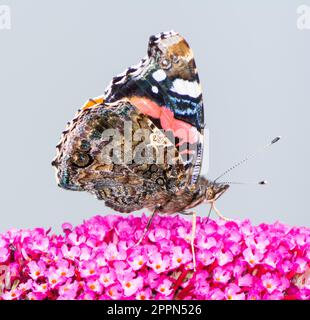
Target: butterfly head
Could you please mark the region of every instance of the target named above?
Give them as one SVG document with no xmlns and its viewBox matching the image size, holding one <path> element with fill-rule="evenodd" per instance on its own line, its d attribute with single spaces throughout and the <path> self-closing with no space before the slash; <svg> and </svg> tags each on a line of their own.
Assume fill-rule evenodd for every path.
<svg viewBox="0 0 310 320">
<path fill-rule="evenodd" d="M 206 201 L 209 202 L 213 202 L 217 200 L 229 187 L 229 185 L 227 184 L 214 182 L 212 181 L 208 181 L 206 187 Z"/>
</svg>

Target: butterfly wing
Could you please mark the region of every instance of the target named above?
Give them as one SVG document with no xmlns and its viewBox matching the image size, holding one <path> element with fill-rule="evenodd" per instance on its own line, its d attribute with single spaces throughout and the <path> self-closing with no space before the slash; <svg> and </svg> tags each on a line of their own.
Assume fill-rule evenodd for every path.
<svg viewBox="0 0 310 320">
<path fill-rule="evenodd" d="M 150 38 L 147 57 L 142 60 L 139 65 L 127 69 L 125 73 L 114 78 L 106 91 L 104 97 L 89 100 L 67 127 L 58 146 L 58 154 L 53 163 L 57 169 L 58 182 L 61 187 L 72 190 L 87 191 L 95 194 L 97 198 L 105 201 L 106 205 L 122 212 L 129 212 L 143 208 L 152 208 L 164 205 L 175 194 L 190 184 L 195 184 L 199 176 L 202 151 L 203 123 L 203 108 L 201 91 L 192 51 L 182 37 L 170 31 Z M 121 150 L 111 163 L 107 163 L 103 157 L 110 155 L 110 151 L 104 149 L 110 141 L 103 138 L 102 133 L 112 129 L 117 129 L 123 134 L 125 121 L 130 121 L 133 128 L 133 135 L 140 130 L 150 131 L 150 139 L 144 143 L 144 150 L 158 149 L 157 155 L 165 155 L 161 162 L 158 158 L 151 161 L 136 161 L 135 154 L 132 162 L 124 162 L 125 150 L 124 141 L 120 139 Z M 132 150 L 139 150 L 142 141 L 133 141 Z M 169 162 L 166 156 L 168 148 L 171 156 Z M 117 156 L 123 159 L 118 161 Z"/>
<path fill-rule="evenodd" d="M 204 113 L 201 88 L 193 53 L 186 41 L 177 33 L 171 31 L 150 37 L 147 56 L 141 60 L 139 64 L 129 68 L 124 72 L 113 79 L 105 92 L 105 100 L 110 103 L 126 97 L 141 113 L 146 114 L 159 129 L 172 132 L 174 141 L 177 147 L 183 162 L 188 184 L 195 184 L 199 176 L 202 162 L 203 146 Z"/>
</svg>

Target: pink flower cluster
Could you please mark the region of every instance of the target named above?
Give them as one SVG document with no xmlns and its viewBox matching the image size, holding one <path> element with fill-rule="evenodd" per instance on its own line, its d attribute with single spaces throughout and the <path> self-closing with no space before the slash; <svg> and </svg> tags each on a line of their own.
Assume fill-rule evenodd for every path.
<svg viewBox="0 0 310 320">
<path fill-rule="evenodd" d="M 63 224 L 63 235 L 52 234 L 49 230 L 38 228 L 31 230 L 12 230 L 0 235 L 0 300 L 19 299 L 184 299 L 310 299 L 310 242 L 310 229 L 303 227 L 290 227 L 277 222 L 271 225 L 263 224 L 253 227 L 249 221 L 235 222 L 215 221 L 198 217 L 195 244 L 197 269 L 194 273 L 190 245 L 191 222 L 179 216 L 169 217 L 156 217 L 148 234 L 140 246 L 134 246 L 141 235 L 147 222 L 147 217 L 121 216 L 113 215 L 101 217 L 97 216 L 74 228 L 68 223 Z"/>
</svg>

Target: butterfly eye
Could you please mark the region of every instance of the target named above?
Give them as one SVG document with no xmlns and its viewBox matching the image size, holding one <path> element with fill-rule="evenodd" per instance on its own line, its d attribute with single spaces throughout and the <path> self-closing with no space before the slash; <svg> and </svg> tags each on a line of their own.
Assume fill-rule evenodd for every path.
<svg viewBox="0 0 310 320">
<path fill-rule="evenodd" d="M 210 188 L 208 188 L 207 191 L 207 199 L 210 200 L 214 198 L 214 193 L 212 189 Z"/>
<path fill-rule="evenodd" d="M 77 152 L 72 155 L 71 160 L 73 164 L 81 168 L 83 168 L 91 164 L 92 160 L 90 156 L 87 154 L 83 152 Z"/>
<path fill-rule="evenodd" d="M 169 69 L 171 66 L 171 61 L 169 59 L 165 58 L 160 61 L 160 66 L 164 69 Z"/>
</svg>

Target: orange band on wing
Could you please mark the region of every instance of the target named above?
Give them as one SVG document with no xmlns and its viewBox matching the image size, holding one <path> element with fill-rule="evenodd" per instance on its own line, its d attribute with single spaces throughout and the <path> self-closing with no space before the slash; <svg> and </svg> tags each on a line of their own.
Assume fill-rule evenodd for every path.
<svg viewBox="0 0 310 320">
<path fill-rule="evenodd" d="M 98 98 L 94 98 L 90 99 L 83 105 L 82 110 L 85 110 L 91 108 L 100 104 L 103 104 L 105 100 L 104 99 L 103 97 L 96 97 Z"/>
<path fill-rule="evenodd" d="M 196 128 L 191 125 L 190 124 L 178 119 L 175 119 L 173 112 L 165 106 L 161 106 L 149 99 L 142 97 L 134 96 L 129 99 L 132 104 L 138 108 L 140 112 L 154 118 L 159 119 L 163 129 L 166 130 L 171 130 L 177 138 L 178 137 L 183 143 L 187 142 L 191 144 L 197 143 L 199 137 L 199 133 Z"/>
</svg>

